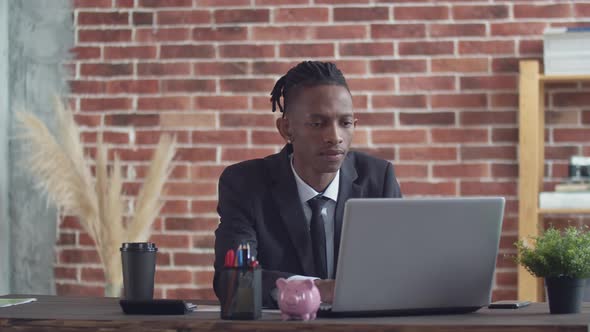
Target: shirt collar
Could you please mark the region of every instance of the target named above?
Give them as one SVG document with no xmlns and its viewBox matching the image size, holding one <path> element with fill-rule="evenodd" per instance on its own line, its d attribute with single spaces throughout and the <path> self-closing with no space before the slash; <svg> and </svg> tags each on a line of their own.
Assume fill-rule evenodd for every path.
<svg viewBox="0 0 590 332">
<path fill-rule="evenodd" d="M 293 156 L 292 154 L 289 156 L 290 160 L 290 164 L 295 178 L 298 191 L 300 199 L 302 203 L 306 203 L 310 199 L 321 193 L 319 193 L 305 182 L 297 173 L 293 165 Z M 339 182 L 340 170 L 338 170 L 335 177 L 325 190 L 322 195 L 327 198 L 331 199 L 332 201 L 337 202 L 338 193 L 339 189 Z"/>
</svg>

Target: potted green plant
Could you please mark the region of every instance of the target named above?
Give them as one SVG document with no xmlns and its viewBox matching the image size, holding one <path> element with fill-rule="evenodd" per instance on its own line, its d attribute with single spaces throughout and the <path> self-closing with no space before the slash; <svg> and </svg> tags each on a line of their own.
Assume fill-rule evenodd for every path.
<svg viewBox="0 0 590 332">
<path fill-rule="evenodd" d="M 586 227 L 580 228 L 569 226 L 562 231 L 551 227 L 538 237 L 533 237 L 534 247 L 530 246 L 522 239 L 515 243 L 518 250 L 516 261 L 527 269 L 533 276 L 545 278 L 545 282 L 550 311 L 552 314 L 575 313 L 580 312 L 581 304 L 586 280 L 590 275 L 590 234 Z"/>
</svg>

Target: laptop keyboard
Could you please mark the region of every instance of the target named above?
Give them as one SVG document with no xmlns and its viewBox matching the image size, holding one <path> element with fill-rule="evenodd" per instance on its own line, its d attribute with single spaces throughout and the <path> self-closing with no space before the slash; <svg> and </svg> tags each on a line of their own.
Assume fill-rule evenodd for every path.
<svg viewBox="0 0 590 332">
<path fill-rule="evenodd" d="M 331 311 L 332 307 L 330 303 L 321 303 L 320 306 L 319 310 L 322 311 Z"/>
</svg>

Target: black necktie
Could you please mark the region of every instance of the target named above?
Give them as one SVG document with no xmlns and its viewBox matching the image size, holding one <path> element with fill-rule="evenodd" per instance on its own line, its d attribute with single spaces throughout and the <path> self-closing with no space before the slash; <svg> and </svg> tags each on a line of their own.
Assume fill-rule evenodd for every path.
<svg viewBox="0 0 590 332">
<path fill-rule="evenodd" d="M 312 250 L 315 264 L 316 276 L 322 279 L 327 279 L 327 266 L 326 243 L 326 238 L 324 224 L 324 218 L 321 213 L 323 208 L 329 199 L 321 195 L 318 195 L 307 201 L 311 209 L 312 213 L 310 225 L 310 230 L 312 242 Z"/>
</svg>

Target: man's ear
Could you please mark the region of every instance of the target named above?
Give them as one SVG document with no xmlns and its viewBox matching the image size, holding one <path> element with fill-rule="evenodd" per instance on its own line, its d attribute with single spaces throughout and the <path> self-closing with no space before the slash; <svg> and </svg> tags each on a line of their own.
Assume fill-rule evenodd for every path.
<svg viewBox="0 0 590 332">
<path fill-rule="evenodd" d="M 277 118 L 276 123 L 277 130 L 278 130 L 280 134 L 286 142 L 290 143 L 291 139 L 290 128 L 289 120 L 285 117 L 279 117 L 281 118 Z"/>
<path fill-rule="evenodd" d="M 357 127 L 358 119 L 356 118 L 354 118 L 353 123 L 353 128 L 356 128 Z"/>
</svg>

